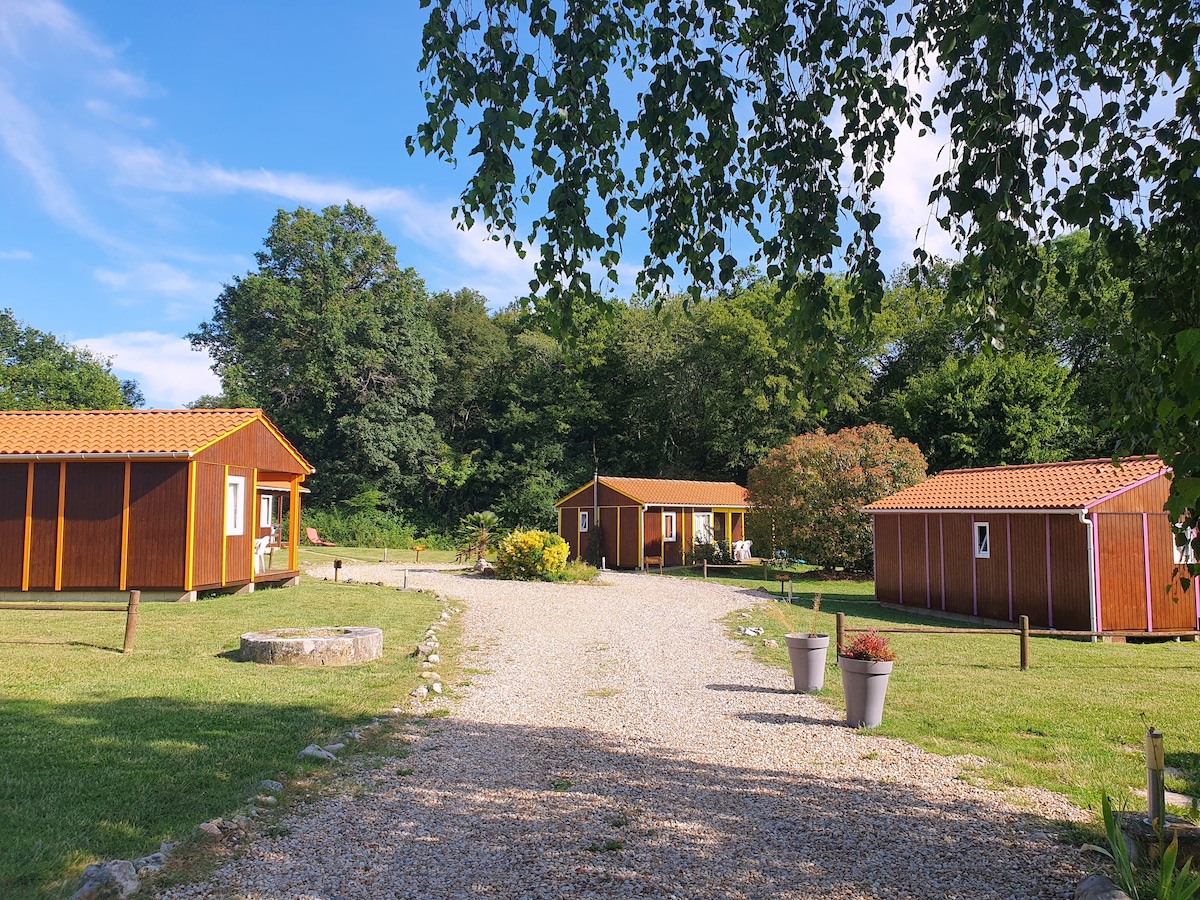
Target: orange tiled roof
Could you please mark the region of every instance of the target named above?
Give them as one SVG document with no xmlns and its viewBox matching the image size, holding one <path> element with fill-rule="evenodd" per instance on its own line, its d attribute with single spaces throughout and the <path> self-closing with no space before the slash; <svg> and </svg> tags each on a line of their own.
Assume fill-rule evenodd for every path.
<svg viewBox="0 0 1200 900">
<path fill-rule="evenodd" d="M 1114 466 L 1109 458 L 1066 462 L 945 471 L 921 483 L 865 506 L 866 511 L 908 510 L 1007 509 L 1083 509 L 1122 489 L 1165 471 L 1166 467 L 1158 457 L 1132 458 L 1120 460 L 1120 467 Z"/>
<path fill-rule="evenodd" d="M 748 507 L 746 488 L 731 482 L 696 481 L 669 479 L 632 478 L 600 476 L 600 482 L 645 504 L 671 506 L 687 506 Z"/>
<path fill-rule="evenodd" d="M 207 409 L 203 410 L 0 411 L 0 455 L 76 455 L 87 454 L 108 455 L 191 454 L 250 420 L 266 418 L 260 409 Z"/>
</svg>

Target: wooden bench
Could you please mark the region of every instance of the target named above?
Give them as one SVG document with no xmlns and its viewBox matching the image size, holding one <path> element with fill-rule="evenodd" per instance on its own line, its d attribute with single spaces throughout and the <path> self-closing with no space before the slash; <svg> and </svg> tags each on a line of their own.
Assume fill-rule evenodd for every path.
<svg viewBox="0 0 1200 900">
<path fill-rule="evenodd" d="M 646 556 L 644 560 L 644 567 L 647 572 L 652 565 L 657 565 L 660 576 L 663 572 L 663 558 L 660 556 Z"/>
</svg>

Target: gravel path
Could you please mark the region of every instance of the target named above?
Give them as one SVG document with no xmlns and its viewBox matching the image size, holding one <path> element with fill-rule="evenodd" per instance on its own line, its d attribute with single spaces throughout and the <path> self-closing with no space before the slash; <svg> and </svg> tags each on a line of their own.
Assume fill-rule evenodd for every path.
<svg viewBox="0 0 1200 900">
<path fill-rule="evenodd" d="M 407 729 L 413 755 L 354 776 L 363 788 L 288 815 L 289 836 L 252 838 L 244 857 L 218 871 L 210 884 L 173 889 L 163 897 L 315 898 L 606 897 L 751 898 L 1066 898 L 1082 873 L 1078 853 L 1039 834 L 1041 819 L 1081 819 L 1085 814 L 1056 794 L 1035 790 L 992 792 L 957 779 L 966 761 L 927 754 L 902 742 L 853 732 L 839 725 L 837 711 L 813 698 L 789 693 L 790 675 L 752 661 L 744 648 L 724 636 L 719 617 L 762 600 L 760 595 L 714 584 L 633 574 L 606 574 L 604 586 L 532 585 L 492 581 L 410 566 L 409 586 L 432 589 L 464 607 L 461 665 L 471 685 L 457 688 L 450 718 L 421 720 Z M 342 571 L 356 580 L 398 583 L 402 567 L 378 564 Z"/>
</svg>

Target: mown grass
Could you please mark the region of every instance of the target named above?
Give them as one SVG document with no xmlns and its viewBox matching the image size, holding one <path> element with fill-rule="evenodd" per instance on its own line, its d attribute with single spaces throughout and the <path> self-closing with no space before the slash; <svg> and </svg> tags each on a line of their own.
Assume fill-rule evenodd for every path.
<svg viewBox="0 0 1200 900">
<path fill-rule="evenodd" d="M 299 557 L 301 566 L 328 564 L 334 559 L 340 558 L 348 565 L 356 562 L 365 563 L 383 562 L 384 548 L 344 547 L 321 547 L 304 544 L 300 547 Z M 457 551 L 426 549 L 419 552 L 419 564 L 432 563 L 453 563 L 457 561 Z M 388 562 L 400 565 L 416 565 L 418 553 L 408 547 L 387 549 Z"/>
<path fill-rule="evenodd" d="M 1102 790 L 1133 809 L 1145 805 L 1131 790 L 1144 785 L 1144 733 L 1149 725 L 1164 730 L 1168 765 L 1184 772 L 1167 786 L 1194 796 L 1200 793 L 1200 722 L 1195 705 L 1200 693 L 1200 643 L 1182 642 L 1111 644 L 1036 637 L 1031 641 L 1031 669 L 1020 672 L 1018 639 L 1011 635 L 889 635 L 897 655 L 879 734 L 899 738 L 940 754 L 974 754 L 989 761 L 975 773 L 981 780 L 999 785 L 1038 786 L 1061 792 L 1085 807 L 1098 809 Z M 870 582 L 802 581 L 793 584 L 798 606 L 779 602 L 776 583 L 751 610 L 751 620 L 732 615 L 727 624 L 765 627 L 763 637 L 743 638 L 759 660 L 788 670 L 789 664 L 781 636 L 788 631 L 809 631 L 813 595 L 823 595 L 817 630 L 833 635 L 835 613 L 845 612 L 847 627 L 887 627 L 891 625 L 969 626 L 960 623 L 883 608 L 872 600 Z M 823 699 L 844 710 L 839 670 L 831 649 Z M 754 591 L 766 585 L 760 580 L 724 579 Z M 763 639 L 776 639 L 780 647 L 764 646 Z"/>
<path fill-rule="evenodd" d="M 327 743 L 340 732 L 403 701 L 416 680 L 415 642 L 442 608 L 433 596 L 370 586 L 337 585 L 305 579 L 298 588 L 220 596 L 190 604 L 142 604 L 135 652 L 120 654 L 125 618 L 117 613 L 4 612 L 0 654 L 0 898 L 69 896 L 72 880 L 89 861 L 137 857 L 155 851 L 162 840 L 183 837 L 200 823 L 239 807 L 263 777 L 293 777 L 304 772 L 296 753 L 309 743 Z M 236 661 L 240 634 L 261 629 L 350 624 L 382 627 L 386 654 L 380 661 L 358 667 L 303 669 L 260 666 Z"/>
</svg>

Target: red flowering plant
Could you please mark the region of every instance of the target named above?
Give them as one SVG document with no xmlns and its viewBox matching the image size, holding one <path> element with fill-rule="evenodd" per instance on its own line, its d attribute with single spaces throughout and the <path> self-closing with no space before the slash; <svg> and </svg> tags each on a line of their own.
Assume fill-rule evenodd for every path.
<svg viewBox="0 0 1200 900">
<path fill-rule="evenodd" d="M 880 635 L 875 629 L 858 635 L 843 652 L 842 657 L 870 661 L 893 661 L 896 657 L 895 653 L 891 648 L 887 638 Z"/>
</svg>

